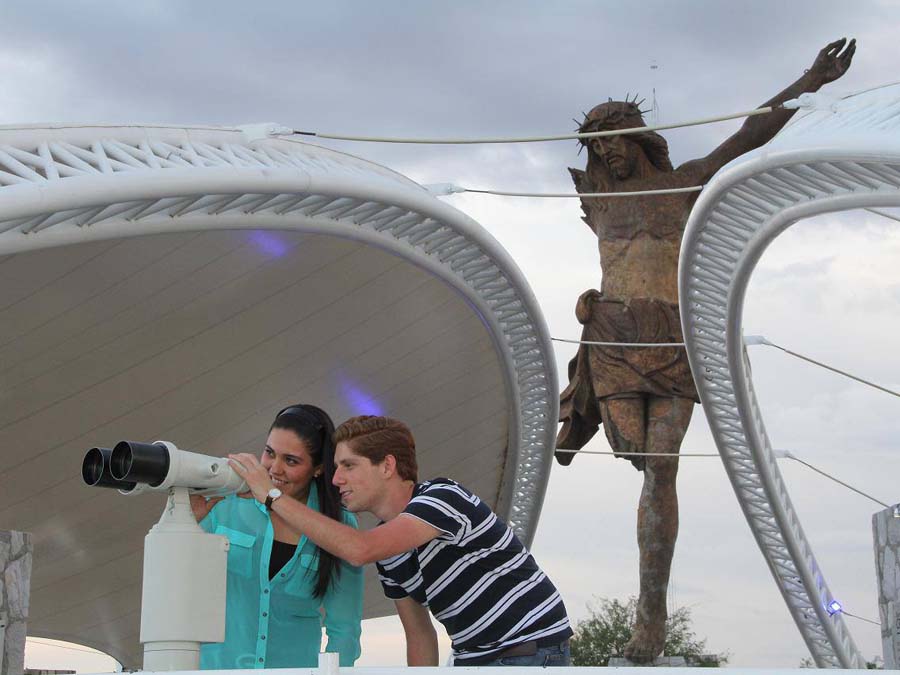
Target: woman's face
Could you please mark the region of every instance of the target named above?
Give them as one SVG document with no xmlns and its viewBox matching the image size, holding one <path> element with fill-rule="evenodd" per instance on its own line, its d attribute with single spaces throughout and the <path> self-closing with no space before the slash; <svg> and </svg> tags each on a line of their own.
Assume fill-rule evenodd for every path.
<svg viewBox="0 0 900 675">
<path fill-rule="evenodd" d="M 285 494 L 304 501 L 308 494 L 310 482 L 321 472 L 321 467 L 314 464 L 306 443 L 292 430 L 274 427 L 269 434 L 260 461 L 267 470 L 274 485 Z"/>
</svg>

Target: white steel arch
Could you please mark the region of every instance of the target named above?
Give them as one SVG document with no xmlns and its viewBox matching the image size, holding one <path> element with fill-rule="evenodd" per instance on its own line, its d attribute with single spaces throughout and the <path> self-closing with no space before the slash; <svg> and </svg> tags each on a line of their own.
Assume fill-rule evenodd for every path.
<svg viewBox="0 0 900 675">
<path fill-rule="evenodd" d="M 801 526 L 778 467 L 755 394 L 742 335 L 743 302 L 749 279 L 764 250 L 778 235 L 798 220 L 829 212 L 868 207 L 900 206 L 900 88 L 893 86 L 836 101 L 805 95 L 815 109 L 790 126 L 768 145 L 731 163 L 715 176 L 698 199 L 686 228 L 680 259 L 679 286 L 685 341 L 695 381 L 714 437 L 741 506 L 791 614 L 819 667 L 865 668 L 865 660 L 856 647 L 840 613 L 830 614 L 826 606 L 833 598 Z"/>
<path fill-rule="evenodd" d="M 109 125 L 0 128 L 0 264 L 17 263 L 18 254 L 150 235 L 231 230 L 284 230 L 344 240 L 389 252 L 418 274 L 453 292 L 454 315 L 474 319 L 493 359 L 483 370 L 498 383 L 490 388 L 498 432 L 489 438 L 492 455 L 472 457 L 472 444 L 462 460 L 488 480 L 500 476 L 485 495 L 526 543 L 533 537 L 549 475 L 558 417 L 558 382 L 550 337 L 539 307 L 523 275 L 504 249 L 475 221 L 435 198 L 426 189 L 401 175 L 365 160 L 305 143 L 265 138 L 255 140 L 239 129 Z M 0 483 L 16 488 L 0 493 L 0 527 L 37 531 L 57 557 L 44 567 L 34 567 L 42 586 L 32 593 L 32 613 L 43 612 L 28 626 L 40 635 L 88 644 L 111 654 L 127 665 L 138 661 L 134 576 L 140 569 L 131 545 L 115 545 L 122 564 L 114 570 L 121 595 L 101 597 L 89 570 L 70 571 L 89 554 L 65 525 L 64 516 L 84 506 L 66 506 L 42 521 L 41 507 L 24 487 L 28 480 L 22 448 L 33 448 L 40 421 L 28 427 L 29 438 L 17 434 L 16 388 L 3 387 L 4 405 L 11 421 L 0 423 Z M 82 606 L 57 608 L 52 588 L 65 585 Z M 48 481 L 81 481 L 75 470 L 58 478 L 45 467 L 41 474 Z M 373 601 L 365 616 L 381 615 L 390 610 Z M 151 499 L 141 509 L 159 512 Z M 138 547 L 147 527 L 134 534 Z M 475 405 L 475 391 L 461 405 Z M 374 335 L 359 335 L 359 341 L 376 340 Z M 452 415 L 441 409 L 442 425 Z M 127 510 L 137 512 L 139 505 L 130 501 Z M 386 258 L 379 250 L 371 257 Z"/>
<path fill-rule="evenodd" d="M 514 402 L 509 435 L 508 474 L 501 501 L 512 526 L 525 541 L 531 541 L 549 473 L 547 459 L 554 443 L 557 412 L 555 360 L 541 311 L 523 276 L 505 250 L 477 223 L 404 176 L 365 160 L 305 143 L 270 139 L 252 141 L 240 130 L 154 126 L 37 127 L 0 129 L 0 255 L 89 241 L 176 231 L 249 228 L 289 229 L 337 235 L 368 242 L 401 255 L 451 284 L 481 311 L 507 364 L 508 390 Z"/>
</svg>

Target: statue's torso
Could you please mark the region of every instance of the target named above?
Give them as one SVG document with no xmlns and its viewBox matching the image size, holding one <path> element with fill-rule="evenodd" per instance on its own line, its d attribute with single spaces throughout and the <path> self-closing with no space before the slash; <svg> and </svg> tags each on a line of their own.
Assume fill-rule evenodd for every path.
<svg viewBox="0 0 900 675">
<path fill-rule="evenodd" d="M 677 273 L 680 238 L 657 238 L 645 233 L 640 233 L 633 239 L 600 239 L 599 244 L 602 271 L 601 292 L 606 299 L 627 300 L 635 298 L 648 298 L 666 301 L 673 304 L 677 304 Z"/>
<path fill-rule="evenodd" d="M 692 206 L 698 193 L 683 193 L 670 195 L 651 195 L 635 197 L 615 197 L 602 200 L 591 200 L 588 221 L 598 238 L 602 272 L 602 293 L 605 298 L 625 301 L 635 298 L 650 298 L 677 304 L 677 272 L 681 238 Z M 674 175 L 656 176 L 654 180 L 628 181 L 627 190 L 660 189 L 670 187 L 683 187 Z"/>
</svg>

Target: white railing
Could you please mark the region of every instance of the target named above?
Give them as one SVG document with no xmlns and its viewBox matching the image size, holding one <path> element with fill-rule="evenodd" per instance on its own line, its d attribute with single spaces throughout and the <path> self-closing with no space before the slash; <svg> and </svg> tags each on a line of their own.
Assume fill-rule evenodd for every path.
<svg viewBox="0 0 900 675">
<path fill-rule="evenodd" d="M 537 672 L 544 672 L 557 675 L 609 675 L 612 669 L 604 667 L 553 667 L 537 670 L 533 667 L 516 667 L 512 666 L 496 667 L 418 667 L 413 670 L 403 667 L 339 667 L 337 654 L 320 654 L 319 664 L 317 668 L 265 669 L 256 670 L 198 671 L 179 671 L 173 675 L 251 675 L 281 674 L 300 675 L 395 675 L 399 672 L 408 671 L 417 675 L 463 675 L 468 672 L 476 672 L 480 675 L 533 675 Z M 697 671 L 686 668 L 633 667 L 625 669 L 628 675 L 661 675 L 668 673 L 683 675 Z M 797 675 L 797 669 L 765 669 L 741 668 L 742 675 Z M 735 669 L 705 668 L 701 671 L 706 675 L 734 675 Z M 879 671 L 885 673 L 900 673 L 900 671 Z M 864 666 L 859 672 L 866 672 Z"/>
</svg>

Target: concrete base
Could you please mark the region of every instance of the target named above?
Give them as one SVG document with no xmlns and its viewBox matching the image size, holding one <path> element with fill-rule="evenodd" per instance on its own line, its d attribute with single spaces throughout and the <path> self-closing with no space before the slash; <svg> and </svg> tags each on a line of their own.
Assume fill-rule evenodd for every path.
<svg viewBox="0 0 900 675">
<path fill-rule="evenodd" d="M 884 664 L 885 669 L 900 669 L 900 504 L 873 514 L 873 529 L 877 582 Z"/>
<path fill-rule="evenodd" d="M 26 622 L 28 614 L 32 560 L 32 543 L 30 534 L 12 531 L 0 531 L 0 673 L 22 673 L 24 669 L 24 659 L 26 628 Z"/>
</svg>

